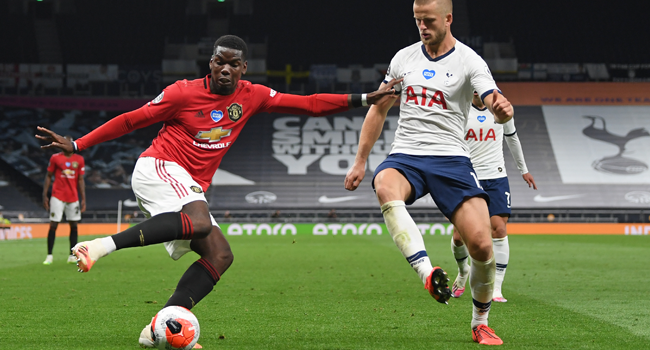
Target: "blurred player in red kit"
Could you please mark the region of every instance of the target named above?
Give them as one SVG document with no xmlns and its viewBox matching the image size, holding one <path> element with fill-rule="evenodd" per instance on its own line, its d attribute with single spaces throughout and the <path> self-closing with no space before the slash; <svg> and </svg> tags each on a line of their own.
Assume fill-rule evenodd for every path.
<svg viewBox="0 0 650 350">
<path fill-rule="evenodd" d="M 81 213 L 86 210 L 86 201 L 84 179 L 85 167 L 84 158 L 81 156 L 72 152 L 64 151 L 51 156 L 46 176 L 44 181 L 42 198 L 45 209 L 49 211 L 50 223 L 47 242 L 48 253 L 43 265 L 51 265 L 53 261 L 53 257 L 52 253 L 54 245 L 56 231 L 64 213 L 66 218 L 70 225 L 70 246 L 71 250 L 77 243 L 78 231 L 77 223 L 81 220 Z M 71 254 L 68 258 L 67 263 L 77 263 L 76 257 Z M 48 191 L 54 175 L 54 181 L 52 187 L 52 196 L 48 199 Z M 72 141 L 71 136 L 64 136 L 67 140 Z"/>
<path fill-rule="evenodd" d="M 322 116 L 397 98 L 392 88 L 399 80 L 391 82 L 377 91 L 366 94 L 319 94 L 300 96 L 280 93 L 265 86 L 254 84 L 240 79 L 247 69 L 247 44 L 239 37 L 227 35 L 217 39 L 209 65 L 211 74 L 201 79 L 179 81 L 169 86 L 156 98 L 137 110 L 120 115 L 74 142 L 66 140 L 49 130 L 39 127 L 47 136 L 36 135 L 40 139 L 50 143 L 43 148 L 56 147 L 69 151 L 79 151 L 157 122 L 165 122 L 149 149 L 142 153 L 136 164 L 132 177 L 132 187 L 141 208 L 149 219 L 118 234 L 78 244 L 72 251 L 77 256 L 80 271 L 87 272 L 99 258 L 123 248 L 164 243 L 173 260 L 192 250 L 202 257 L 189 267 L 180 280 L 175 291 L 165 306 L 176 305 L 190 309 L 211 291 L 233 260 L 231 248 L 210 212 L 204 194 L 223 157 L 236 139 L 248 119 L 257 113 L 268 112 Z M 140 346 L 153 347 L 150 326 L 146 326 L 140 337 Z"/>
</svg>

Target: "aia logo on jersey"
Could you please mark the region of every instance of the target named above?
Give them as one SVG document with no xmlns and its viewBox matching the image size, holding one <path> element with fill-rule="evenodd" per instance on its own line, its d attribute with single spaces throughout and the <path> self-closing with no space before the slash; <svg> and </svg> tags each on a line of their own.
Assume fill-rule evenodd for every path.
<svg viewBox="0 0 650 350">
<path fill-rule="evenodd" d="M 478 141 L 487 141 L 491 139 L 492 141 L 496 141 L 496 137 L 494 129 L 488 129 L 484 137 L 483 130 L 484 129 L 479 129 L 479 132 L 477 136 L 477 133 L 473 130 L 475 129 L 469 129 L 466 134 L 465 139 L 467 141 L 471 139 L 471 140 Z"/>
<path fill-rule="evenodd" d="M 222 127 L 217 127 L 207 131 L 199 131 L 195 137 L 200 140 L 205 140 L 211 143 L 219 141 L 224 137 L 230 136 L 231 129 L 222 130 Z"/>
<path fill-rule="evenodd" d="M 436 73 L 434 70 L 432 70 L 425 69 L 422 73 L 425 79 L 429 80 L 430 79 L 434 77 Z"/>
<path fill-rule="evenodd" d="M 242 104 L 234 103 L 227 107 L 227 108 L 229 119 L 234 122 L 238 121 L 242 116 L 243 114 Z"/>
<path fill-rule="evenodd" d="M 220 111 L 214 110 L 212 110 L 210 114 L 211 118 L 214 122 L 219 122 L 223 117 L 223 112 L 219 110 Z"/>
<path fill-rule="evenodd" d="M 412 86 L 407 86 L 406 93 L 407 97 L 405 102 L 407 105 L 410 101 L 416 105 L 431 107 L 435 104 L 438 105 L 444 109 L 447 109 L 447 104 L 443 92 L 437 91 L 430 95 L 427 93 L 427 89 L 423 87 L 420 94 L 416 94 Z"/>
</svg>

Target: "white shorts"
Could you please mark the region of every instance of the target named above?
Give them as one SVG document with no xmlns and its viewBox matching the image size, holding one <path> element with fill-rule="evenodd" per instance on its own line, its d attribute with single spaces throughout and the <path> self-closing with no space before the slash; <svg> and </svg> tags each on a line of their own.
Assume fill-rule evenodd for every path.
<svg viewBox="0 0 650 350">
<path fill-rule="evenodd" d="M 81 215 L 79 201 L 71 203 L 64 202 L 52 196 L 50 199 L 50 221 L 57 222 L 57 223 L 61 222 L 64 211 L 65 215 L 68 222 L 73 221 L 81 221 Z"/>
<path fill-rule="evenodd" d="M 187 171 L 175 162 L 165 161 L 150 157 L 142 157 L 137 160 L 132 176 L 132 188 L 140 208 L 147 218 L 166 212 L 180 212 L 184 205 L 196 201 L 207 202 L 201 186 L 191 177 Z M 176 240 L 163 243 L 170 256 L 176 260 L 191 250 L 190 245 L 190 240 Z M 214 218 L 209 214 L 213 226 L 219 227 Z"/>
</svg>

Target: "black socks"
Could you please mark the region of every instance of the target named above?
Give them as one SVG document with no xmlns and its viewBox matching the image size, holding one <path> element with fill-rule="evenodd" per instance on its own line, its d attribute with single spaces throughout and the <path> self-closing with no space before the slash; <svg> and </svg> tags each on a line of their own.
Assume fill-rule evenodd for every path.
<svg viewBox="0 0 650 350">
<path fill-rule="evenodd" d="M 188 240 L 192 239 L 193 233 L 193 227 L 190 219 L 187 214 L 180 212 L 171 212 L 157 215 L 139 224 L 112 236 L 114 242 L 117 250 L 130 247 L 142 246 L 161 243 L 179 239 Z"/>
<path fill-rule="evenodd" d="M 212 291 L 213 288 L 219 280 L 220 276 L 215 267 L 210 262 L 205 259 L 201 258 L 191 265 L 181 278 L 174 293 L 167 302 L 165 307 L 174 305 L 184 307 L 190 309 Z"/>
</svg>

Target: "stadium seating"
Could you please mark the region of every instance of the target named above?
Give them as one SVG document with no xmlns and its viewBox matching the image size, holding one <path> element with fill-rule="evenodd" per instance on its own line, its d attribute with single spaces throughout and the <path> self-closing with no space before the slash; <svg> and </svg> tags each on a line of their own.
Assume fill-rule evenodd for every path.
<svg viewBox="0 0 650 350">
<path fill-rule="evenodd" d="M 257 210 L 309 208 L 373 208 L 377 204 L 370 185 L 373 170 L 388 152 L 397 115 L 396 111 L 391 111 L 384 131 L 370 158 L 366 179 L 356 192 L 347 192 L 342 187 L 344 176 L 353 159 L 359 130 L 363 117 L 362 112 L 350 111 L 333 117 L 321 118 L 275 115 L 260 115 L 252 118 L 224 159 L 207 194 L 211 207 L 216 210 Z M 647 175 L 643 168 L 650 158 L 649 148 L 642 148 L 650 139 L 642 132 L 627 144 L 626 160 L 638 165 L 640 174 L 608 174 L 592 166 L 617 153 L 616 149 L 601 140 L 590 138 L 582 131 L 593 127 L 587 115 L 597 113 L 610 120 L 608 133 L 618 135 L 646 125 L 647 117 L 637 114 L 646 107 L 620 107 L 613 112 L 610 107 L 559 107 L 519 106 L 517 110 L 516 124 L 530 172 L 536 179 L 539 191 L 530 190 L 520 176 L 505 145 L 506 168 L 510 179 L 513 208 L 639 208 L 645 206 L 650 197 L 639 185 Z M 23 109 L 4 107 L 2 111 L 2 159 L 37 184 L 42 184 L 51 151 L 39 149 L 39 143 L 32 137 L 34 125 L 44 125 L 60 133 L 80 137 L 118 113 Z M 81 153 L 87 161 L 86 182 L 89 193 L 89 209 L 114 210 L 118 200 L 134 199 L 130 189 L 130 177 L 136 159 L 156 135 L 161 125 L 154 125 L 117 139 L 91 148 Z M 585 159 L 582 163 L 573 160 L 567 166 L 564 155 L 571 146 L 561 143 L 576 138 L 583 145 L 591 145 L 578 157 Z M 414 208 L 436 207 L 432 200 L 426 197 L 415 203 Z M 615 118 L 617 113 L 633 113 L 625 121 Z M 571 129 L 575 134 L 565 134 Z M 562 124 L 556 122 L 561 116 Z"/>
</svg>

